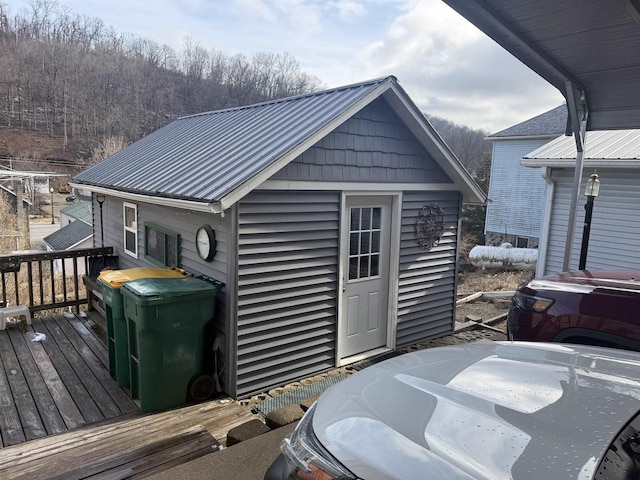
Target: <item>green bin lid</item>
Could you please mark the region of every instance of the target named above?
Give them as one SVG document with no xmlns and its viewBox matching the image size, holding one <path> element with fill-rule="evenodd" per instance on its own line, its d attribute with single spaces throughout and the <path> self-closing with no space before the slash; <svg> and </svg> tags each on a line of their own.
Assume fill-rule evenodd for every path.
<svg viewBox="0 0 640 480">
<path fill-rule="evenodd" d="M 206 281 L 190 277 L 185 278 L 150 278 L 131 281 L 123 284 L 122 290 L 137 296 L 149 299 L 152 297 L 161 298 L 173 298 L 182 296 L 198 294 L 207 295 L 214 295 L 218 292 L 218 287 Z"/>
</svg>

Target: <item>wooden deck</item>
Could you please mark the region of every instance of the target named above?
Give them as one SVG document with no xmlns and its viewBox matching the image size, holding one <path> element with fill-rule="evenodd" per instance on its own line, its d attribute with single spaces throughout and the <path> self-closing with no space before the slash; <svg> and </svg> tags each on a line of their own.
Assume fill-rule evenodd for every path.
<svg viewBox="0 0 640 480">
<path fill-rule="evenodd" d="M 34 318 L 32 326 L 25 329 L 14 323 L 8 323 L 6 329 L 0 333 L 0 447 L 6 447 L 126 415 L 140 413 L 135 404 L 108 373 L 108 354 L 104 343 L 78 316 L 68 313 L 63 315 L 57 315 Z M 37 333 L 45 334 L 46 339 L 42 341 L 32 341 Z"/>
<path fill-rule="evenodd" d="M 107 479 L 140 478 L 217 450 L 220 442 L 224 442 L 228 430 L 253 418 L 249 410 L 228 399 L 221 399 L 156 414 L 144 415 L 109 374 L 107 351 L 99 330 L 93 331 L 87 319 L 70 314 L 34 318 L 32 327 L 23 329 L 11 323 L 0 334 L 0 460 L 0 479 Z M 35 333 L 43 333 L 47 338 L 42 341 L 32 341 Z"/>
</svg>

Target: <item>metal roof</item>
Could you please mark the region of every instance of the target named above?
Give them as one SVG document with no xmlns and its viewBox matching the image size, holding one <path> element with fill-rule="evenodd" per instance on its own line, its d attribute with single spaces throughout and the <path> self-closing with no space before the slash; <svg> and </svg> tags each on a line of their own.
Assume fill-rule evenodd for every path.
<svg viewBox="0 0 640 480">
<path fill-rule="evenodd" d="M 71 248 L 94 235 L 92 226 L 80 220 L 76 220 L 53 233 L 43 238 L 43 242 L 54 251 L 63 251 Z"/>
<path fill-rule="evenodd" d="M 584 167 L 603 166 L 617 168 L 623 168 L 638 167 L 640 158 L 640 130 L 618 130 L 616 131 L 595 131 L 587 132 L 587 140 L 585 144 Z M 575 165 L 576 155 L 576 145 L 573 137 L 561 136 L 525 156 L 521 163 L 525 166 L 538 167 L 542 166 L 561 167 L 571 167 Z"/>
<path fill-rule="evenodd" d="M 634 129 L 640 128 L 640 3 L 636 0 L 534 0 L 443 0 L 449 5 L 562 92 L 565 98 L 578 97 L 584 91 L 588 112 L 587 130 Z"/>
<path fill-rule="evenodd" d="M 81 221 L 91 225 L 93 221 L 92 212 L 91 202 L 85 201 L 77 201 L 72 204 L 60 210 L 60 213 Z"/>
<path fill-rule="evenodd" d="M 483 193 L 414 104 L 409 99 L 393 77 L 386 77 L 344 87 L 242 107 L 215 111 L 180 118 L 79 174 L 73 178 L 81 186 L 105 187 L 115 191 L 184 201 L 218 203 L 214 211 L 222 211 L 257 186 L 360 110 L 379 97 L 383 96 L 423 143 L 449 176 L 460 188 L 468 202 L 484 202 Z"/>
<path fill-rule="evenodd" d="M 568 115 L 566 105 L 562 105 L 555 108 L 489 136 L 488 139 L 498 139 L 518 137 L 519 138 L 532 138 L 548 137 L 552 138 L 558 135 L 566 133 Z"/>
</svg>

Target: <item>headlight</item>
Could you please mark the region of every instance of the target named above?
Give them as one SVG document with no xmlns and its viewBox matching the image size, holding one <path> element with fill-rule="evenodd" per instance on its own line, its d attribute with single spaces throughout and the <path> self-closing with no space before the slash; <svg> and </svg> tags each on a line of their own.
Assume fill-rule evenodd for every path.
<svg viewBox="0 0 640 480">
<path fill-rule="evenodd" d="M 281 447 L 286 463 L 285 480 L 352 480 L 357 479 L 347 469 L 338 463 L 320 443 L 313 432 L 312 425 L 313 413 L 315 409 L 315 403 L 306 413 L 290 436 L 284 439 Z"/>
<path fill-rule="evenodd" d="M 554 300 L 546 298 L 524 294 L 524 293 L 517 291 L 513 298 L 513 303 L 519 308 L 523 310 L 530 311 L 534 311 L 540 313 L 546 311 L 554 302 Z"/>
</svg>

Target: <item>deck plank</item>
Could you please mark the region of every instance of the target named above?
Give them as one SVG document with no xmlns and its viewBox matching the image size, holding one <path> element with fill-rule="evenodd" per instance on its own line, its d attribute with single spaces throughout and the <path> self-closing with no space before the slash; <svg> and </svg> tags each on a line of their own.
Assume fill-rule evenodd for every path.
<svg viewBox="0 0 640 480">
<path fill-rule="evenodd" d="M 207 447 L 218 447 L 219 443 L 202 427 L 198 426 L 170 437 L 132 448 L 125 452 L 119 452 L 98 458 L 87 458 L 88 464 L 78 466 L 75 470 L 63 469 L 59 471 L 51 471 L 52 478 L 60 478 L 60 480 L 81 480 L 86 478 L 106 480 L 111 479 L 115 480 L 129 477 L 137 472 L 139 473 L 188 454 L 192 450 L 200 450 Z M 63 460 L 60 464 L 66 464 Z"/>
<path fill-rule="evenodd" d="M 126 393 L 115 381 L 110 375 L 100 360 L 94 353 L 75 328 L 71 325 L 66 316 L 56 315 L 51 318 L 60 328 L 70 342 L 116 405 L 119 410 L 118 414 L 138 411 L 138 408 L 130 397 Z"/>
<path fill-rule="evenodd" d="M 0 442 L 1 446 L 8 446 L 17 444 L 26 441 L 16 406 L 12 396 L 11 391 L 0 352 Z M 0 331 L 0 336 L 5 336 L 7 331 Z"/>
<path fill-rule="evenodd" d="M 66 425 L 67 429 L 72 429 L 86 424 L 84 417 L 78 408 L 74 400 L 59 374 L 41 342 L 31 342 L 27 341 L 26 343 L 33 357 L 48 388 L 54 402 L 60 414 Z"/>
<path fill-rule="evenodd" d="M 114 418 L 121 414 L 119 409 L 87 365 L 81 356 L 75 349 L 72 344 L 58 325 L 51 317 L 49 321 L 45 322 L 46 327 L 59 347 L 63 354 L 98 407 L 100 411 L 105 418 Z"/>
<path fill-rule="evenodd" d="M 19 363 L 21 367 L 34 401 L 47 434 L 51 434 L 60 433 L 68 429 L 56 405 L 35 361 L 27 344 L 23 332 L 16 328 L 10 328 L 8 331 L 9 337 Z"/>
<path fill-rule="evenodd" d="M 32 480 L 48 480 L 50 476 L 50 466 L 54 464 L 66 464 L 66 468 L 71 471 L 81 465 L 85 465 L 88 458 L 98 462 L 101 458 L 121 456 L 130 450 L 167 439 L 198 426 L 203 426 L 219 443 L 224 440 L 229 429 L 246 422 L 254 417 L 248 409 L 231 402 L 212 401 L 204 404 L 195 405 L 156 414 L 151 414 L 98 427 L 89 426 L 73 431 L 0 450 L 0 477 L 21 478 Z M 60 458 L 67 458 L 63 463 Z"/>
<path fill-rule="evenodd" d="M 3 362 L 6 376 L 9 384 L 24 433 L 27 440 L 32 440 L 46 436 L 47 432 L 41 419 L 35 402 L 30 392 L 28 384 L 17 357 L 12 347 L 8 334 L 0 335 L 0 356 Z"/>
<path fill-rule="evenodd" d="M 69 316 L 65 315 L 65 317 L 68 322 L 77 332 L 82 338 L 82 339 L 93 352 L 100 360 L 105 368 L 109 369 L 109 362 L 108 351 L 104 343 L 97 337 L 95 333 L 86 326 L 83 321 L 74 316 Z"/>
<path fill-rule="evenodd" d="M 83 385 L 78 376 L 67 360 L 42 320 L 39 318 L 33 318 L 33 326 L 36 331 L 47 335 L 47 339 L 41 342 L 47 354 L 51 359 L 57 371 L 87 423 L 94 423 L 105 419 L 105 418 L 87 390 Z"/>
</svg>

